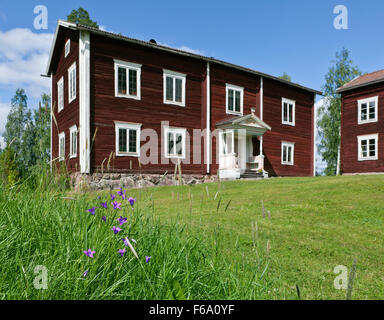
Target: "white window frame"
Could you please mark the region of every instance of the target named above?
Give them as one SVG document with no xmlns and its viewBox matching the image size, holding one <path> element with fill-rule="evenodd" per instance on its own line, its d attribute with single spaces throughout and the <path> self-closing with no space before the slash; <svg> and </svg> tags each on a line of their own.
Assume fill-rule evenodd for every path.
<svg viewBox="0 0 384 320">
<path fill-rule="evenodd" d="M 59 161 L 63 161 L 65 158 L 65 132 L 61 132 L 58 136 L 59 142 Z M 63 144 L 63 154 L 61 154 L 61 151 L 62 147 L 61 149 L 62 142 Z M 63 142 L 62 141 L 63 138 Z"/>
<path fill-rule="evenodd" d="M 76 62 L 75 62 L 69 67 L 68 72 L 68 103 L 71 103 L 74 99 L 75 101 L 77 93 L 76 82 Z M 74 83 L 74 95 L 72 96 L 71 90 L 72 84 L 72 80 L 71 73 L 74 72 L 74 79 L 73 77 Z"/>
<path fill-rule="evenodd" d="M 281 104 L 282 106 L 282 114 L 281 112 L 282 118 L 282 124 L 288 125 L 295 126 L 295 111 L 296 101 L 294 100 L 288 99 L 283 97 L 282 100 Z M 292 121 L 285 121 L 284 118 L 284 103 L 286 103 L 292 105 Z M 288 114 L 289 116 L 289 111 Z"/>
<path fill-rule="evenodd" d="M 78 132 L 77 127 L 78 126 L 74 125 L 69 129 L 70 133 L 70 158 L 75 158 L 77 157 L 78 143 Z M 73 150 L 73 134 L 75 134 L 75 138 L 76 142 L 75 146 L 75 150 Z"/>
<path fill-rule="evenodd" d="M 358 142 L 358 161 L 377 160 L 378 160 L 378 153 L 379 155 L 378 146 L 378 141 L 379 137 L 378 133 L 374 134 L 357 136 Z M 370 139 L 374 139 L 375 141 L 375 156 L 369 156 L 370 151 L 369 148 L 369 141 Z M 362 154 L 361 143 L 363 140 L 367 140 L 367 157 L 363 157 Z"/>
<path fill-rule="evenodd" d="M 235 155 L 235 143 L 234 139 L 235 133 L 233 129 L 226 129 L 228 130 L 224 130 L 220 131 L 219 136 L 219 149 L 220 147 L 219 155 L 222 156 Z M 231 134 L 231 138 L 232 142 L 231 143 L 232 150 L 228 150 L 228 145 L 226 142 L 224 145 L 224 134 Z M 224 153 L 223 151 L 225 145 L 226 152 Z"/>
<path fill-rule="evenodd" d="M 294 151 L 295 143 L 291 142 L 282 141 L 281 144 L 281 164 L 284 165 L 289 165 L 293 166 L 294 164 Z M 282 160 L 284 159 L 284 146 L 287 147 L 287 151 L 288 151 L 288 147 L 291 147 L 291 162 Z M 288 158 L 288 153 L 287 155 L 287 160 Z"/>
<path fill-rule="evenodd" d="M 116 156 L 135 157 L 140 157 L 140 140 L 141 128 L 142 124 L 138 123 L 123 122 L 115 121 L 114 120 L 115 126 L 115 148 Z M 120 152 L 119 149 L 119 129 L 134 130 L 136 130 L 136 152 L 129 152 L 129 134 L 127 134 L 127 152 Z"/>
<path fill-rule="evenodd" d="M 57 94 L 58 112 L 59 112 L 64 109 L 64 78 L 63 75 L 57 83 Z"/>
<path fill-rule="evenodd" d="M 243 106 L 244 92 L 244 88 L 242 87 L 226 83 L 226 113 L 229 114 L 239 115 L 243 115 Z M 240 112 L 234 111 L 228 109 L 229 106 L 228 101 L 229 94 L 229 90 L 238 91 L 240 92 Z M 235 93 L 234 95 L 234 105 L 235 103 Z"/>
<path fill-rule="evenodd" d="M 186 149 L 186 129 L 184 128 L 164 127 L 164 154 L 165 158 L 185 159 Z M 181 155 L 173 154 L 169 154 L 168 151 L 168 142 L 169 144 L 168 138 L 168 134 L 170 133 L 177 134 L 181 134 L 182 138 L 182 153 Z M 176 144 L 174 147 L 176 153 Z"/>
<path fill-rule="evenodd" d="M 367 99 L 362 99 L 358 100 L 358 124 L 362 124 L 376 122 L 378 121 L 378 96 L 374 96 L 376 97 L 365 98 Z M 369 119 L 369 103 L 373 101 L 374 103 L 375 101 L 375 118 L 373 119 Z M 361 108 L 362 104 L 367 104 L 367 120 L 362 120 L 361 117 Z"/>
<path fill-rule="evenodd" d="M 68 39 L 65 44 L 65 58 L 69 55 L 70 51 L 70 39 Z"/>
<path fill-rule="evenodd" d="M 163 103 L 166 104 L 170 104 L 185 107 L 186 87 L 186 74 L 181 73 L 164 69 L 163 70 Z M 173 80 L 173 100 L 167 100 L 166 95 L 166 88 L 167 90 L 166 83 L 166 78 L 170 76 Z M 176 84 L 176 79 L 178 79 L 182 80 L 182 101 L 180 102 L 175 101 L 176 89 L 175 82 Z"/>
<path fill-rule="evenodd" d="M 130 62 L 114 59 L 115 81 L 115 97 L 120 97 L 141 100 L 141 69 L 142 65 Z M 118 92 L 118 71 L 119 67 L 127 69 L 126 70 L 126 84 L 127 92 L 128 93 L 124 94 Z M 129 70 L 135 70 L 137 73 L 137 95 L 133 95 L 129 94 Z"/>
</svg>

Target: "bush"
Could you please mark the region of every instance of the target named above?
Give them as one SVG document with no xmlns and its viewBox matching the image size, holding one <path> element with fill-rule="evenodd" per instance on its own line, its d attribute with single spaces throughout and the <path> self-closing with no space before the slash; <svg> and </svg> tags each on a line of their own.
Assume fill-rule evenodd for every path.
<svg viewBox="0 0 384 320">
<path fill-rule="evenodd" d="M 17 161 L 16 160 L 16 155 L 12 148 L 11 147 L 7 147 L 0 155 L 0 173 L 1 183 L 6 184 L 14 185 L 20 181 L 20 173 Z"/>
</svg>

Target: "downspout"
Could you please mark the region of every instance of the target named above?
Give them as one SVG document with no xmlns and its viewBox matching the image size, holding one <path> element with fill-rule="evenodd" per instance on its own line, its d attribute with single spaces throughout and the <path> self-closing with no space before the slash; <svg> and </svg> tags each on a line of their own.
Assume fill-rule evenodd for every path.
<svg viewBox="0 0 384 320">
<path fill-rule="evenodd" d="M 261 75 L 260 80 L 260 120 L 263 120 L 263 78 Z M 260 136 L 260 145 L 259 156 L 263 156 L 263 136 Z"/>
<path fill-rule="evenodd" d="M 313 145 L 313 176 L 316 176 L 316 163 L 317 147 L 316 143 L 317 133 L 317 119 L 316 100 L 316 93 L 314 93 L 314 105 L 313 128 L 314 132 L 313 133 L 313 140 L 314 138 Z"/>
<path fill-rule="evenodd" d="M 210 64 L 211 63 L 207 62 L 206 79 L 206 156 L 207 166 L 206 170 L 209 175 L 210 172 L 211 152 L 211 142 L 210 121 Z"/>
</svg>

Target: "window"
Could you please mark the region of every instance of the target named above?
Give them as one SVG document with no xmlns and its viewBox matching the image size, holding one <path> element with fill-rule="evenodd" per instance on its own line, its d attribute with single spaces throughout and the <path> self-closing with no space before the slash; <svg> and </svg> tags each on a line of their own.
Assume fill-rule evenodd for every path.
<svg viewBox="0 0 384 320">
<path fill-rule="evenodd" d="M 63 132 L 62 131 L 59 135 L 59 160 L 61 161 L 65 159 L 65 133 Z"/>
<path fill-rule="evenodd" d="M 288 142 L 282 142 L 281 145 L 281 164 L 286 165 L 294 165 L 294 143 Z"/>
<path fill-rule="evenodd" d="M 229 114 L 238 114 L 242 115 L 243 113 L 243 95 L 244 89 L 241 87 L 235 86 L 230 84 L 226 84 L 226 112 Z"/>
<path fill-rule="evenodd" d="M 70 52 L 70 40 L 69 38 L 65 44 L 65 57 L 67 57 Z"/>
<path fill-rule="evenodd" d="M 77 130 L 77 126 L 75 125 L 69 129 L 70 131 L 70 158 L 76 158 L 77 156 L 77 136 L 78 131 Z"/>
<path fill-rule="evenodd" d="M 59 112 L 64 109 L 64 77 L 61 77 L 57 84 L 58 92 L 58 110 Z"/>
<path fill-rule="evenodd" d="M 141 66 L 142 65 L 118 60 L 114 60 L 115 64 L 115 97 L 123 97 L 136 99 L 140 100 L 141 96 L 140 90 L 141 74 Z"/>
<path fill-rule="evenodd" d="M 186 76 L 187 75 L 167 70 L 163 70 L 163 83 L 164 99 L 164 103 L 169 104 L 173 104 L 181 106 L 185 106 L 185 92 Z"/>
<path fill-rule="evenodd" d="M 185 158 L 185 141 L 186 129 L 180 128 L 167 128 L 164 130 L 165 134 L 165 157 L 170 158 Z"/>
<path fill-rule="evenodd" d="M 282 98 L 282 123 L 285 124 L 294 126 L 295 124 L 295 101 L 284 98 Z"/>
<path fill-rule="evenodd" d="M 234 154 L 234 131 L 232 130 L 226 130 L 221 132 L 220 133 L 220 155 L 225 155 Z"/>
<path fill-rule="evenodd" d="M 141 124 L 133 123 L 119 122 L 115 121 L 116 146 L 116 156 L 133 156 L 140 157 L 140 132 Z"/>
<path fill-rule="evenodd" d="M 69 103 L 76 99 L 76 61 L 68 70 L 68 81 L 69 99 Z"/>
<path fill-rule="evenodd" d="M 358 124 L 370 123 L 371 122 L 377 122 L 378 104 L 378 96 L 374 97 L 360 100 L 358 100 Z"/>
<path fill-rule="evenodd" d="M 358 136 L 358 159 L 359 161 L 370 160 L 377 160 L 378 158 L 378 134 L 374 134 L 370 135 Z"/>
</svg>

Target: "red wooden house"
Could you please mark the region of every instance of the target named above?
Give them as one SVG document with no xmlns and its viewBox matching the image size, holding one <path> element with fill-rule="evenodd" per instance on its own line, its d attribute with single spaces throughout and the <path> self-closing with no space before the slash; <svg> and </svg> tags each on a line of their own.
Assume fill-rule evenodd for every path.
<svg viewBox="0 0 384 320">
<path fill-rule="evenodd" d="M 252 172 L 283 176 L 314 176 L 315 161 L 314 157 L 315 147 L 314 104 L 316 95 L 321 92 L 260 72 L 222 61 L 156 44 L 153 40 L 145 42 L 81 25 L 59 21 L 57 27 L 46 73 L 52 78 L 52 101 L 54 117 L 51 128 L 51 140 L 52 160 L 65 160 L 70 171 L 91 174 L 107 169 L 107 164 L 113 157 L 113 165 L 109 166 L 109 171 L 116 173 L 134 173 L 139 171 L 148 174 L 160 174 L 166 172 L 173 172 L 176 162 L 180 161 L 183 174 L 200 175 L 218 175 L 222 178 L 238 178 L 242 175 Z"/>
<path fill-rule="evenodd" d="M 363 75 L 354 79 L 337 90 L 341 95 L 342 99 L 341 110 L 341 140 L 340 155 L 341 173 L 346 174 L 369 173 L 384 173 L 384 87 L 384 69 L 376 72 Z"/>
</svg>

